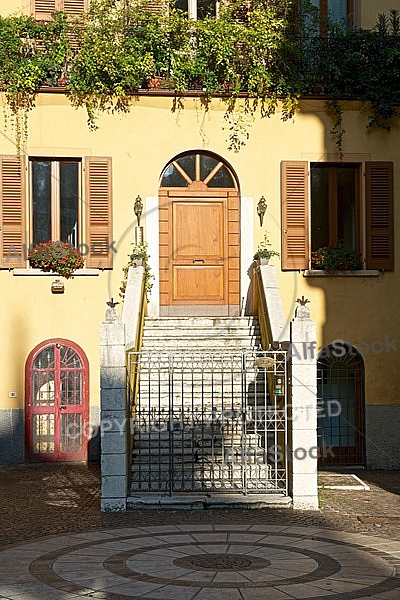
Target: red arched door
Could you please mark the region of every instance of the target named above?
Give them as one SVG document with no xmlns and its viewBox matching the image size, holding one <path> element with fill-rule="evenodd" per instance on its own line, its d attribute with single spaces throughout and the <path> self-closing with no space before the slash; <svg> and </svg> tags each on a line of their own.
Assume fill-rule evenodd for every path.
<svg viewBox="0 0 400 600">
<path fill-rule="evenodd" d="M 30 353 L 26 365 L 26 437 L 27 461 L 82 461 L 87 459 L 87 432 L 89 409 L 88 395 L 89 375 L 88 362 L 84 353 L 76 344 L 67 340 L 57 339 L 41 343 Z"/>
</svg>

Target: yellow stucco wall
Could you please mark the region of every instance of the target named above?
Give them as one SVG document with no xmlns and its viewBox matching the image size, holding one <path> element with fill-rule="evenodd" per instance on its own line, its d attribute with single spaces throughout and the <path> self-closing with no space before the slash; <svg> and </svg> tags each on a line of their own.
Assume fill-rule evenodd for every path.
<svg viewBox="0 0 400 600">
<path fill-rule="evenodd" d="M 113 157 L 114 237 L 118 251 L 115 257 L 113 270 L 101 272 L 95 277 L 77 277 L 66 282 L 66 292 L 62 295 L 51 295 L 50 285 L 53 278 L 48 276 L 16 276 L 12 271 L 0 270 L 0 334 L 4 357 L 0 364 L 0 408 L 23 407 L 25 361 L 29 353 L 38 343 L 50 338 L 66 338 L 80 345 L 88 356 L 91 372 L 91 404 L 97 406 L 99 398 L 99 329 L 109 296 L 117 298 L 122 272 L 133 238 L 134 217 L 132 209 L 135 196 L 157 196 L 160 172 L 174 156 L 186 150 L 201 149 L 212 151 L 230 163 L 238 178 L 241 194 L 254 200 L 254 252 L 263 235 L 256 212 L 256 203 L 262 194 L 267 199 L 268 207 L 264 228 L 269 231 L 273 249 L 280 249 L 280 161 L 285 160 L 337 160 L 335 144 L 329 132 L 333 122 L 323 109 L 323 103 L 312 101 L 302 103 L 300 111 L 293 120 L 283 123 L 278 116 L 267 119 L 257 118 L 250 128 L 250 140 L 238 154 L 227 150 L 227 133 L 223 102 L 215 100 L 210 111 L 205 114 L 198 99 L 186 99 L 183 111 L 173 112 L 171 98 L 148 96 L 135 101 L 129 114 L 101 116 L 98 121 L 99 129 L 93 133 L 87 128 L 85 111 L 72 109 L 64 95 L 40 93 L 35 111 L 30 114 L 27 153 L 31 156 L 109 156 Z M 282 272 L 277 269 L 287 321 L 293 318 L 296 299 L 303 295 L 310 299 L 312 316 L 317 323 L 318 347 L 340 338 L 358 345 L 365 355 L 366 373 L 366 401 L 370 404 L 399 403 L 398 344 L 400 347 L 400 321 L 397 317 L 396 300 L 400 282 L 398 271 L 383 274 L 378 277 L 346 278 L 307 278 L 296 272 Z M 395 161 L 395 203 L 399 197 L 399 128 L 390 132 L 368 132 L 365 126 L 367 121 L 366 106 L 356 103 L 346 105 L 344 161 L 387 160 Z M 15 153 L 13 131 L 0 137 L 0 154 Z M 395 206 L 395 231 L 399 230 L 400 210 Z M 400 244 L 396 243 L 395 265 L 400 265 Z M 9 392 L 17 392 L 17 398 L 9 398 Z"/>
<path fill-rule="evenodd" d="M 369 0 L 358 0 L 358 12 L 360 16 L 359 21 L 359 25 L 364 28 L 373 28 L 377 22 L 378 14 L 383 13 L 389 15 L 390 9 L 399 9 L 400 7 L 398 0 L 380 0 L 377 2 L 373 2 Z"/>
</svg>

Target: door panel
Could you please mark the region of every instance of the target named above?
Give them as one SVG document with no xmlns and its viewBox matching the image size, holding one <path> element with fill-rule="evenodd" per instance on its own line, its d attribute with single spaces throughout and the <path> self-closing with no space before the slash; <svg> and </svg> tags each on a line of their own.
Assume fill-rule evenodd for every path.
<svg viewBox="0 0 400 600">
<path fill-rule="evenodd" d="M 210 199 L 195 201 L 189 200 L 185 202 L 179 201 L 173 202 L 173 230 L 174 260 L 192 260 L 205 258 L 222 261 L 224 257 L 224 213 L 225 203 L 221 201 L 215 201 Z"/>
<path fill-rule="evenodd" d="M 85 460 L 87 451 L 86 425 L 88 421 L 88 367 L 86 359 L 71 342 L 60 340 L 56 342 L 48 342 L 35 349 L 28 358 L 26 376 L 26 422 L 27 456 L 30 461 L 76 461 Z"/>
<path fill-rule="evenodd" d="M 170 271 L 172 283 L 172 304 L 227 304 L 226 291 L 227 286 L 226 235 L 226 198 L 203 198 L 171 199 L 172 236 L 170 236 L 171 246 L 171 258 Z"/>
<path fill-rule="evenodd" d="M 224 303 L 225 299 L 224 294 L 224 279 L 223 266 L 204 266 L 200 267 L 186 266 L 175 266 L 173 279 L 174 281 L 173 299 L 188 304 L 193 302 L 197 303 L 200 296 L 203 303 L 208 302 L 215 304 L 220 303 Z"/>
</svg>

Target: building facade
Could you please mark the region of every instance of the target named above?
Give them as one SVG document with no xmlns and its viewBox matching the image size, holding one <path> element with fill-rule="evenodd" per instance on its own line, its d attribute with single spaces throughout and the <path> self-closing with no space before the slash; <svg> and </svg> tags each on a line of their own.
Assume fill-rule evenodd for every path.
<svg viewBox="0 0 400 600">
<path fill-rule="evenodd" d="M 174 93 L 154 88 L 135 93 L 128 112 L 100 113 L 95 131 L 88 127 L 85 107 L 72 107 L 67 94 L 59 87 L 39 89 L 35 106 L 28 114 L 27 137 L 18 151 L 11 122 L 3 123 L 0 141 L 1 192 L 0 229 L 1 336 L 4 356 L 0 364 L 0 463 L 52 460 L 85 460 L 99 457 L 99 327 L 109 298 L 118 299 L 123 272 L 135 240 L 136 216 L 133 209 L 137 195 L 144 201 L 141 221 L 153 276 L 147 313 L 153 316 L 210 314 L 217 315 L 251 314 L 252 307 L 251 269 L 254 255 L 265 233 L 280 257 L 274 259 L 286 321 L 291 322 L 298 297 L 308 298 L 317 329 L 317 347 L 290 349 L 295 353 L 314 352 L 318 359 L 321 464 L 355 464 L 378 468 L 399 468 L 400 378 L 398 367 L 400 322 L 397 317 L 396 294 L 399 287 L 399 125 L 394 121 L 390 131 L 368 129 L 368 107 L 356 98 L 343 101 L 342 127 L 346 133 L 341 153 L 332 134 L 332 112 L 318 95 L 303 97 L 293 118 L 283 122 L 279 111 L 265 119 L 258 108 L 246 124 L 249 137 L 238 153 L 229 149 L 229 130 L 224 99 L 215 94 L 205 111 L 201 92 L 181 95 L 177 106 Z M 85 266 L 64 282 L 63 294 L 51 286 L 58 275 L 30 267 L 27 252 L 33 243 L 60 239 L 74 244 L 85 257 Z M 351 18 L 358 27 L 373 28 L 379 13 L 400 8 L 398 0 L 374 2 L 321 2 L 310 3 L 319 11 L 321 33 L 324 27 L 324 14 L 334 10 L 336 19 Z M 311 256 L 318 248 L 336 244 L 339 239 L 362 256 L 361 269 L 329 272 L 316 268 Z M 75 14 L 87 8 L 85 1 L 4 1 L 0 10 L 3 17 L 14 13 L 33 14 L 39 20 L 47 19 L 55 8 Z M 206 256 L 185 252 L 197 238 L 210 254 Z M 191 1 L 184 8 L 194 18 L 204 9 Z M 257 207 L 262 196 L 268 205 L 261 225 Z M 58 389 L 66 399 L 55 406 Z"/>
</svg>

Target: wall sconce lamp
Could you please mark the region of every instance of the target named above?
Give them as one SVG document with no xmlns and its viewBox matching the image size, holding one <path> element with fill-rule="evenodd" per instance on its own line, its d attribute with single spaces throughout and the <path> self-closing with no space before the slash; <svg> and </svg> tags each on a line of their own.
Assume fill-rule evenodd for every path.
<svg viewBox="0 0 400 600">
<path fill-rule="evenodd" d="M 143 208 L 143 202 L 139 194 L 136 198 L 134 205 L 134 214 L 136 214 L 138 227 L 140 227 L 140 218 L 142 214 Z"/>
<path fill-rule="evenodd" d="M 135 200 L 133 211 L 137 218 L 137 225 L 135 228 L 135 243 L 138 245 L 143 243 L 143 227 L 140 226 L 140 218 L 142 214 L 143 210 L 143 202 L 139 194 Z"/>
<path fill-rule="evenodd" d="M 258 202 L 257 207 L 257 212 L 259 216 L 260 222 L 260 223 L 261 228 L 263 224 L 263 220 L 267 209 L 267 203 L 263 195 Z"/>
</svg>

